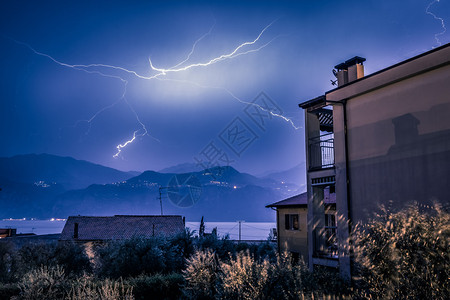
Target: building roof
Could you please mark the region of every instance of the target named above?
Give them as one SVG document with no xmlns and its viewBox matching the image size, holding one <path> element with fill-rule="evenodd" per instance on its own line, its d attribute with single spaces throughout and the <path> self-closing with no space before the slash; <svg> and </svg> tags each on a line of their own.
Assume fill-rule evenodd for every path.
<svg viewBox="0 0 450 300">
<path fill-rule="evenodd" d="M 299 104 L 299 107 L 305 109 L 319 105 L 320 106 L 325 106 L 326 104 L 326 99 L 325 95 L 323 95 L 310 100 L 309 100 Z"/>
<path fill-rule="evenodd" d="M 307 199 L 307 194 L 306 192 L 274 203 L 266 206 L 268 208 L 273 207 L 277 208 L 298 207 L 307 207 L 308 197 Z M 324 199 L 324 203 L 327 204 L 335 204 L 336 202 L 336 194 L 334 193 L 330 193 L 325 190 Z"/>
<path fill-rule="evenodd" d="M 185 227 L 181 216 L 169 215 L 165 216 L 125 215 L 116 215 L 114 216 L 101 217 L 91 216 L 70 216 L 67 220 L 61 235 L 60 240 L 74 240 L 75 227 L 78 227 L 78 238 L 75 240 L 86 241 L 113 240 L 128 239 L 134 237 L 140 237 L 149 238 L 155 236 L 169 236 L 177 234 L 183 231 Z"/>
<path fill-rule="evenodd" d="M 328 102 L 327 102 L 329 94 L 342 90 L 346 90 L 347 87 L 355 84 L 372 80 L 374 87 L 383 86 L 390 82 L 396 82 L 402 78 L 411 76 L 415 72 L 422 72 L 425 70 L 434 68 L 437 66 L 444 65 L 449 63 L 448 56 L 450 49 L 450 43 L 446 44 L 408 59 L 383 69 L 350 82 L 331 90 L 320 96 L 310 100 L 305 101 L 299 104 L 300 108 L 306 109 L 320 105 L 325 106 Z M 341 64 L 334 67 L 340 69 L 344 68 L 347 63 L 361 62 L 362 58 L 357 56 Z M 390 74 L 394 69 L 399 69 L 401 75 L 394 76 Z M 334 97 L 333 101 L 339 100 L 337 98 L 345 99 L 351 97 L 348 95 L 340 97 Z M 386 77 L 381 81 L 379 82 L 375 79 L 381 75 Z M 407 65 L 415 62 L 415 68 L 407 67 Z M 371 90 L 364 86 L 363 91 Z M 351 94 L 356 94 L 353 90 Z M 434 59 L 430 57 L 434 55 Z"/>
<path fill-rule="evenodd" d="M 276 207 L 276 208 L 280 207 L 307 206 L 307 194 L 306 192 L 301 194 L 273 203 L 266 206 L 267 208 L 272 207 Z"/>
</svg>

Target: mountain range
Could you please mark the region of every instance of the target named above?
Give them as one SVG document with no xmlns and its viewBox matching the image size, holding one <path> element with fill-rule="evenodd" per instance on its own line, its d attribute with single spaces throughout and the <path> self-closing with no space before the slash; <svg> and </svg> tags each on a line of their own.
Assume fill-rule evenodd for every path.
<svg viewBox="0 0 450 300">
<path fill-rule="evenodd" d="M 195 170 L 191 164 L 185 164 L 159 171 L 146 171 L 140 174 L 136 172 L 125 172 L 69 157 L 63 157 L 46 154 L 29 154 L 0 159 L 0 218 L 66 218 L 71 215 L 160 214 L 180 214 L 190 221 L 198 221 L 203 215 L 207 221 L 234 221 L 238 219 L 250 221 L 274 221 L 275 213 L 264 206 L 270 203 L 275 202 L 304 191 L 301 173 L 301 165 L 287 171 L 269 174 L 261 178 L 237 171 L 232 167 L 217 167 L 206 170 Z"/>
</svg>

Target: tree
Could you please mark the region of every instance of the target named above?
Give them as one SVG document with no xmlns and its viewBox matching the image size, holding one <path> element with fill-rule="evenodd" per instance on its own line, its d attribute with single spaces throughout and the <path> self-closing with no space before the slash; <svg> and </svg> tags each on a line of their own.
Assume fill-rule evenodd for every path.
<svg viewBox="0 0 450 300">
<path fill-rule="evenodd" d="M 203 238 L 205 234 L 205 230 L 204 217 L 202 216 L 199 229 L 199 238 Z"/>
</svg>

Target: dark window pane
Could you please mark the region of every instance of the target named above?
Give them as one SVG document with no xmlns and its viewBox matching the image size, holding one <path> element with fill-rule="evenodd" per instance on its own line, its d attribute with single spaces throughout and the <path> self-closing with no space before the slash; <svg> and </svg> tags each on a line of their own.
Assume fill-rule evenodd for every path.
<svg viewBox="0 0 450 300">
<path fill-rule="evenodd" d="M 289 214 L 285 214 L 285 228 L 286 230 L 290 230 L 290 216 Z"/>
<path fill-rule="evenodd" d="M 295 230 L 299 230 L 299 215 L 297 214 L 293 215 L 291 215 L 292 217 L 292 229 Z"/>
</svg>

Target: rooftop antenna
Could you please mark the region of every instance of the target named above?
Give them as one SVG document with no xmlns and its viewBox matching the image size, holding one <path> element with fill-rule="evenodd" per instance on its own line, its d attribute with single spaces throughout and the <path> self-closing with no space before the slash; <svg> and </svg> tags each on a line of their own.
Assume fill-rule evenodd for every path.
<svg viewBox="0 0 450 300">
<path fill-rule="evenodd" d="M 336 80 L 330 80 L 332 85 L 334 86 L 337 85 L 337 71 L 336 69 L 333 69 L 332 72 L 336 79 Z"/>
<path fill-rule="evenodd" d="M 160 202 L 161 216 L 163 216 L 163 212 L 162 197 L 162 193 L 163 189 L 167 189 L 169 187 L 165 187 L 161 186 L 159 188 L 159 198 L 158 198 Z"/>
</svg>

